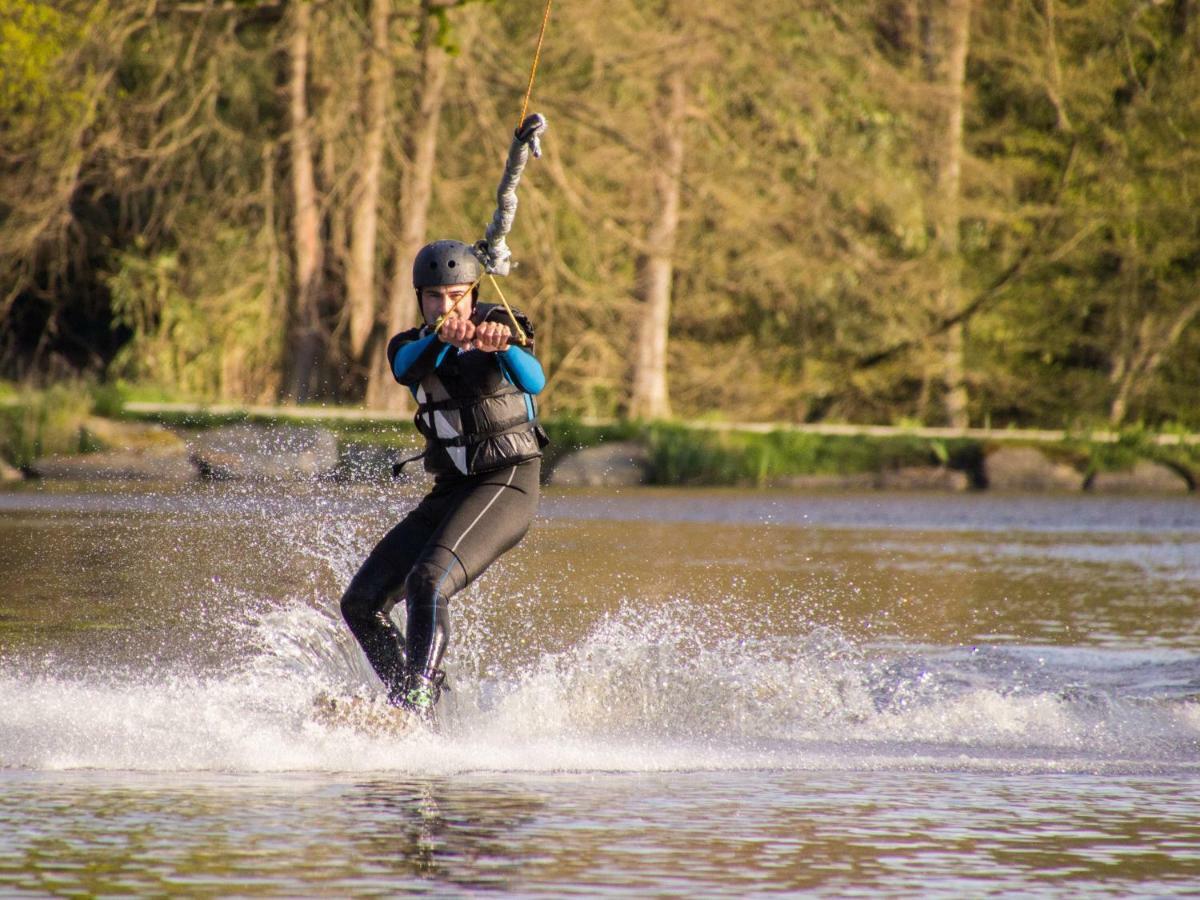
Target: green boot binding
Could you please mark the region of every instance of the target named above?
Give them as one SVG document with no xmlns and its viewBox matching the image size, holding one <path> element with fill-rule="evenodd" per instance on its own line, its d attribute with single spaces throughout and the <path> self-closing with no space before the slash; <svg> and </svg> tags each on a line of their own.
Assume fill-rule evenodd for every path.
<svg viewBox="0 0 1200 900">
<path fill-rule="evenodd" d="M 410 671 L 405 678 L 398 705 L 412 713 L 428 726 L 435 729 L 438 725 L 435 708 L 440 698 L 445 683 L 445 672 L 437 669 L 430 669 L 422 672 Z"/>
</svg>

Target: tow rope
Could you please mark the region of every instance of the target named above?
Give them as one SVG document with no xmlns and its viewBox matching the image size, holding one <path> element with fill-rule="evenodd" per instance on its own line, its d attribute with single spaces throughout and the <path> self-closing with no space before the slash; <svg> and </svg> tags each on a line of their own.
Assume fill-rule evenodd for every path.
<svg viewBox="0 0 1200 900">
<path fill-rule="evenodd" d="M 530 342 L 494 276 L 509 274 L 514 263 L 505 239 L 513 224 L 518 204 L 516 190 L 530 154 L 535 158 L 541 158 L 540 138 L 549 124 L 541 114 L 527 115 L 533 87 L 552 6 L 552 0 L 546 0 L 539 33 L 518 123 L 497 191 L 497 208 L 485 232 L 485 238 L 474 245 L 475 251 L 515 330 L 518 344 L 525 346 Z M 430 330 L 435 334 L 464 298 L 471 295 L 482 278 L 475 280 L 454 305 L 437 319 Z M 392 468 L 393 479 L 401 476 L 404 466 L 423 458 L 429 451 L 428 447 L 422 453 L 394 462 Z"/>
<path fill-rule="evenodd" d="M 527 86 L 522 105 L 521 113 L 519 117 L 517 126 L 518 130 L 525 119 L 530 99 L 548 22 L 550 16 L 552 0 L 547 0 L 544 11 Z"/>
<path fill-rule="evenodd" d="M 540 140 L 548 125 L 544 116 L 536 113 L 527 115 L 532 92 L 552 6 L 552 0 L 546 0 L 543 15 L 518 122 L 496 193 L 497 206 L 483 240 L 475 245 L 485 272 L 513 325 L 519 344 L 526 345 L 528 340 L 495 277 L 508 275 L 514 263 L 506 239 L 513 225 L 518 204 L 517 188 L 531 153 L 535 159 L 542 157 Z"/>
<path fill-rule="evenodd" d="M 549 124 L 541 114 L 527 114 L 551 10 L 552 0 L 546 0 L 544 11 L 520 115 L 496 194 L 497 207 L 485 232 L 485 237 L 474 245 L 475 253 L 514 327 L 518 345 L 528 345 L 529 339 L 520 325 L 495 276 L 507 276 L 515 264 L 506 240 L 514 222 L 518 203 L 517 188 L 531 153 L 534 158 L 541 158 L 540 138 Z M 435 321 L 431 330 L 436 333 L 457 307 L 457 303 Z M 463 297 L 469 296 L 483 277 L 473 282 Z"/>
</svg>

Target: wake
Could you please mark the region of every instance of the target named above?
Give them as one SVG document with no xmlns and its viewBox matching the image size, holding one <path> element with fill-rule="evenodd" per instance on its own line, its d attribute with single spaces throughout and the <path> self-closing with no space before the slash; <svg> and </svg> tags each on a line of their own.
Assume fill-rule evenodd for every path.
<svg viewBox="0 0 1200 900">
<path fill-rule="evenodd" d="M 178 662 L 166 671 L 97 668 L 65 675 L 14 660 L 0 664 L 0 767 L 27 770 L 218 771 L 222 772 L 391 771 L 419 774 L 590 771 L 652 772 L 709 769 L 902 769 L 1038 771 L 1195 771 L 1200 768 L 1200 663 L 1183 654 L 1007 647 L 915 647 L 855 644 L 833 629 L 816 628 L 798 637 L 713 638 L 713 630 L 672 617 L 670 610 L 647 614 L 629 607 L 600 621 L 581 641 L 524 665 L 493 662 L 468 625 L 450 677 L 443 734 L 416 732 L 398 738 L 365 734 L 313 715 L 317 697 L 371 694 L 380 688 L 334 613 L 300 602 L 247 616 L 236 659 L 221 671 L 197 673 Z"/>
</svg>

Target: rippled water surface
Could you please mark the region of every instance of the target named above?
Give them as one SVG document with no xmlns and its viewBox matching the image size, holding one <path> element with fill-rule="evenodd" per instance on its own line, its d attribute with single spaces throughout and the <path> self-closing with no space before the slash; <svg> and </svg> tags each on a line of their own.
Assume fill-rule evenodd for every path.
<svg viewBox="0 0 1200 900">
<path fill-rule="evenodd" d="M 782 891 L 935 895 L 1193 894 L 1200 880 L 1200 501 L 1133 498 L 779 494 L 687 491 L 551 492 L 529 538 L 456 601 L 444 733 L 383 737 L 328 722 L 314 712 L 318 694 L 373 693 L 378 687 L 337 618 L 336 598 L 371 545 L 418 498 L 417 487 L 212 485 L 175 492 L 45 486 L 0 493 L 0 894 L 471 894 L 481 892 L 713 896 Z"/>
</svg>

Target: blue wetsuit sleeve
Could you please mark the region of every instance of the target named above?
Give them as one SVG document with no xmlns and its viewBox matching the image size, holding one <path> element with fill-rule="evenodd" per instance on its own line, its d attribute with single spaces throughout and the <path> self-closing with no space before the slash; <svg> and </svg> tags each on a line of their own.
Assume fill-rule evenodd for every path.
<svg viewBox="0 0 1200 900">
<path fill-rule="evenodd" d="M 397 381 L 408 386 L 415 385 L 441 362 L 449 345 L 443 344 L 433 333 L 424 337 L 404 343 L 397 348 L 392 356 L 392 372 Z"/>
<path fill-rule="evenodd" d="M 540 362 L 529 352 L 517 346 L 512 346 L 497 355 L 505 375 L 518 389 L 530 394 L 537 394 L 545 387 L 546 379 Z"/>
</svg>

